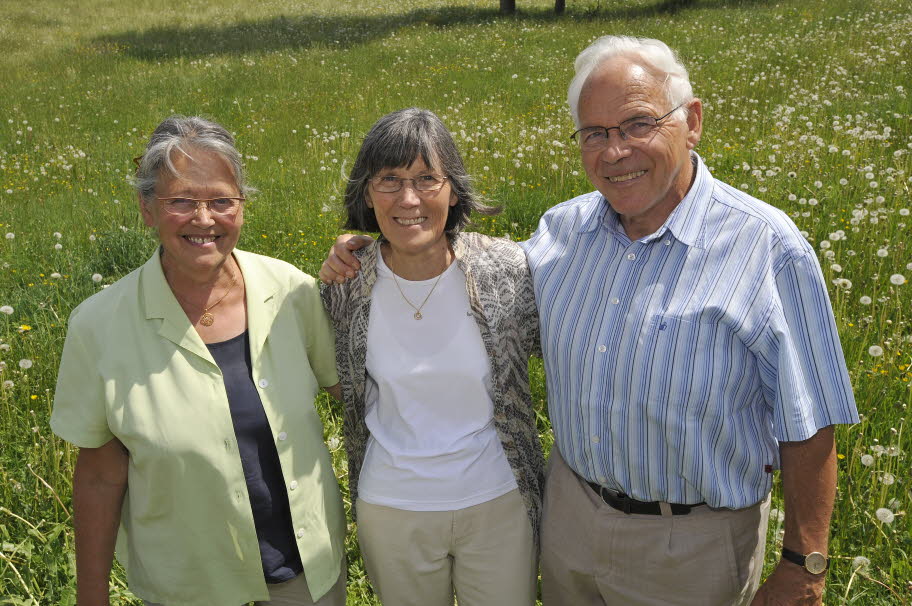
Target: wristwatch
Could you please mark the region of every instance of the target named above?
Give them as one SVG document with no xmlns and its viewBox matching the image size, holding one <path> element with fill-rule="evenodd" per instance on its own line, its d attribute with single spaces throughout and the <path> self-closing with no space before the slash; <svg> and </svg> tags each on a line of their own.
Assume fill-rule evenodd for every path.
<svg viewBox="0 0 912 606">
<path fill-rule="evenodd" d="M 804 555 L 784 547 L 782 549 L 782 557 L 804 568 L 810 573 L 816 575 L 822 574 L 828 569 L 830 561 L 828 557 L 819 552 L 812 552 Z"/>
</svg>

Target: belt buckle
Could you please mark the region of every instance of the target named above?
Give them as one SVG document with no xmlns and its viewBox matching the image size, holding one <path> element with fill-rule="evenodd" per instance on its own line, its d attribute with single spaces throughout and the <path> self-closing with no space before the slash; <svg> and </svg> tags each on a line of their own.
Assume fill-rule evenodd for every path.
<svg viewBox="0 0 912 606">
<path fill-rule="evenodd" d="M 612 491 L 604 486 L 599 486 L 599 495 L 605 503 L 612 507 L 621 511 L 627 515 L 631 515 L 631 499 L 627 494 L 620 492 Z"/>
</svg>

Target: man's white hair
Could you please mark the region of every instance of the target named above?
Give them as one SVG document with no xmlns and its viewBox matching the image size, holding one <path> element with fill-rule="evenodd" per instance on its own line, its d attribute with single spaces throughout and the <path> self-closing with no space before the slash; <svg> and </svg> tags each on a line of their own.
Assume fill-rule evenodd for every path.
<svg viewBox="0 0 912 606">
<path fill-rule="evenodd" d="M 585 84 L 592 73 L 610 60 L 620 57 L 628 57 L 655 71 L 664 84 L 666 96 L 671 108 L 690 101 L 693 97 L 693 93 L 687 70 L 674 51 L 661 41 L 654 39 L 612 35 L 599 38 L 579 54 L 575 61 L 575 74 L 568 88 L 568 103 L 574 123 L 578 129 L 581 125 L 579 119 L 579 100 Z"/>
</svg>

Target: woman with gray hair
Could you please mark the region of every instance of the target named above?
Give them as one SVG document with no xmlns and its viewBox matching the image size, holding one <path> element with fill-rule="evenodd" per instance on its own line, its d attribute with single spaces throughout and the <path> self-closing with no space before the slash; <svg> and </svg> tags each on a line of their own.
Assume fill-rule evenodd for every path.
<svg viewBox="0 0 912 606">
<path fill-rule="evenodd" d="M 233 138 L 222 126 L 200 118 L 174 116 L 161 123 L 152 134 L 134 178 L 143 222 L 157 233 L 160 245 L 146 264 L 80 304 L 71 315 L 59 373 L 51 425 L 56 434 L 80 448 L 74 475 L 73 500 L 76 536 L 77 600 L 81 606 L 108 604 L 109 576 L 115 549 L 127 572 L 130 589 L 148 605 L 195 606 L 255 604 L 344 605 L 344 511 L 318 415 L 311 403 L 320 386 L 338 395 L 332 335 L 314 279 L 282 261 L 237 250 L 248 188 Z"/>
<path fill-rule="evenodd" d="M 383 116 L 367 133 L 352 170 L 345 195 L 348 228 L 380 233 L 380 239 L 358 252 L 361 271 L 351 282 L 323 287 L 323 299 L 335 326 L 338 369 L 342 385 L 350 489 L 357 516 L 360 547 L 373 586 L 386 606 L 452 606 L 454 591 L 460 606 L 528 606 L 535 603 L 543 460 L 529 388 L 527 366 L 530 353 L 538 350 L 538 320 L 531 280 L 523 252 L 515 242 L 462 231 L 473 211 L 487 215 L 497 211 L 478 202 L 455 143 L 440 119 L 428 110 L 409 108 Z"/>
</svg>

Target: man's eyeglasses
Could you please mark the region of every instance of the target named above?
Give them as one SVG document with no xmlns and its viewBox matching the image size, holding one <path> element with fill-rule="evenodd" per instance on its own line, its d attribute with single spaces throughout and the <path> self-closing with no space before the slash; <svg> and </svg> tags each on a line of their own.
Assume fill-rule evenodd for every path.
<svg viewBox="0 0 912 606">
<path fill-rule="evenodd" d="M 641 116 L 628 119 L 614 127 L 590 126 L 578 130 L 571 135 L 571 140 L 578 141 L 580 148 L 584 151 L 593 151 L 602 149 L 608 146 L 611 130 L 618 130 L 622 140 L 633 140 L 645 139 L 654 131 L 658 124 L 683 106 L 682 103 L 661 117 Z"/>
<path fill-rule="evenodd" d="M 162 203 L 163 208 L 167 213 L 178 216 L 186 216 L 195 215 L 202 208 L 206 208 L 211 215 L 228 216 L 236 215 L 241 205 L 245 201 L 245 197 L 224 197 L 209 199 L 198 199 L 178 197 L 171 198 L 155 198 Z"/>
<path fill-rule="evenodd" d="M 403 188 L 404 182 L 409 181 L 417 192 L 435 192 L 440 190 L 446 182 L 448 178 L 429 174 L 420 176 L 415 178 L 404 178 L 388 175 L 375 177 L 370 180 L 375 191 L 382 193 L 393 193 L 398 192 Z"/>
</svg>

